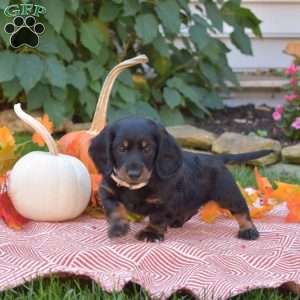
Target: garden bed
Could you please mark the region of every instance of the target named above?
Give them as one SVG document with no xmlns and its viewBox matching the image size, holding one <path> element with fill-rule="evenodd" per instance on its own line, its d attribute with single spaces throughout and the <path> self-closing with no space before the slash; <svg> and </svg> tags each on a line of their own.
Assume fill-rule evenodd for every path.
<svg viewBox="0 0 300 300">
<path fill-rule="evenodd" d="M 283 133 L 276 125 L 272 117 L 273 108 L 269 107 L 265 105 L 256 107 L 250 103 L 249 105 L 234 107 L 226 107 L 223 109 L 212 112 L 212 117 L 194 123 L 196 126 L 219 135 L 225 132 L 235 132 L 247 135 L 252 133 L 264 137 L 268 137 L 280 141 L 282 146 L 291 145 L 297 143 L 297 142 L 291 140 L 283 134 Z"/>
</svg>

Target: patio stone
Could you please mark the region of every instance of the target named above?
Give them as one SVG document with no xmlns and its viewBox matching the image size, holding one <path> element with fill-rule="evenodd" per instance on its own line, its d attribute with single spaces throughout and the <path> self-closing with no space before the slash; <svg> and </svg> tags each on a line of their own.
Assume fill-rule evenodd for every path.
<svg viewBox="0 0 300 300">
<path fill-rule="evenodd" d="M 286 147 L 282 149 L 282 156 L 284 161 L 291 163 L 300 164 L 300 143 L 295 145 Z"/>
<path fill-rule="evenodd" d="M 213 142 L 216 138 L 216 135 L 212 133 L 202 129 L 189 125 L 179 125 L 177 126 L 173 126 L 167 127 L 167 131 L 172 135 L 173 135 L 179 144 L 185 147 L 190 148 L 205 150 L 210 150 Z"/>
<path fill-rule="evenodd" d="M 247 162 L 247 164 L 256 165 L 267 165 L 272 164 L 278 161 L 280 156 L 281 145 L 278 141 L 266 138 L 255 136 L 247 136 L 236 133 L 228 132 L 223 134 L 213 142 L 212 149 L 213 152 L 221 154 L 226 153 L 232 154 L 236 154 L 261 150 L 268 149 L 273 149 L 275 152 L 259 159 L 254 160 Z"/>
</svg>

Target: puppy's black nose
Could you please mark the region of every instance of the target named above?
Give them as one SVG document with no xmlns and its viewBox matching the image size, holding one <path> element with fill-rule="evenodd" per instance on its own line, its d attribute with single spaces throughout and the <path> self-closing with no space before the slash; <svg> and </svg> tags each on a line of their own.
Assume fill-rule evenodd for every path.
<svg viewBox="0 0 300 300">
<path fill-rule="evenodd" d="M 135 180 L 137 180 L 141 175 L 142 171 L 139 169 L 131 169 L 127 171 L 127 173 L 130 179 Z"/>
</svg>

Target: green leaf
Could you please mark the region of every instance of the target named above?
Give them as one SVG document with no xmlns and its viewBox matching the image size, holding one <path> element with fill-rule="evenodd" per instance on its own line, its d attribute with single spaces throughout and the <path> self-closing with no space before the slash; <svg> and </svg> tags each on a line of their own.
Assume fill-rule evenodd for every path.
<svg viewBox="0 0 300 300">
<path fill-rule="evenodd" d="M 132 16 L 136 15 L 136 14 L 140 9 L 140 5 L 139 0 L 124 0 L 124 11 L 123 16 Z"/>
<path fill-rule="evenodd" d="M 230 52 L 230 50 L 223 42 L 216 38 L 211 38 L 210 41 L 205 49 L 202 50 L 202 52 L 206 54 L 210 59 L 212 61 L 217 64 L 221 62 L 222 61 L 227 61 L 227 59 L 226 54 Z"/>
<path fill-rule="evenodd" d="M 50 81 L 51 85 L 63 88 L 65 88 L 66 84 L 66 78 L 67 78 L 65 66 L 55 57 L 51 56 L 46 59 L 46 68 L 47 66 L 46 73 L 46 78 Z"/>
<path fill-rule="evenodd" d="M 240 27 L 235 27 L 234 31 L 230 34 L 231 39 L 234 45 L 244 54 L 248 55 L 252 55 L 253 54 L 252 51 L 250 38 L 246 35 L 245 30 Z"/>
<path fill-rule="evenodd" d="M 0 5 L 0 9 L 4 10 L 9 4 L 10 0 L 1 0 Z"/>
<path fill-rule="evenodd" d="M 128 37 L 127 25 L 123 22 L 119 21 L 121 22 L 117 22 L 116 27 L 117 33 L 119 37 L 123 43 L 127 41 Z"/>
<path fill-rule="evenodd" d="M 167 82 L 167 86 L 168 86 L 175 89 L 181 94 L 191 101 L 193 103 L 199 108 L 205 112 L 209 114 L 209 111 L 202 105 L 200 101 L 203 96 L 203 90 L 195 86 L 192 86 L 185 83 L 181 78 L 177 77 L 173 77 L 173 78 L 168 80 Z"/>
<path fill-rule="evenodd" d="M 165 87 L 163 91 L 163 95 L 166 102 L 168 106 L 172 109 L 180 105 L 182 100 L 181 95 L 174 89 L 167 87 Z"/>
<path fill-rule="evenodd" d="M 177 110 L 171 109 L 166 106 L 164 106 L 159 110 L 160 117 L 162 121 L 165 126 L 170 126 L 186 124 L 183 116 L 179 110 Z"/>
<path fill-rule="evenodd" d="M 169 57 L 170 55 L 170 49 L 167 43 L 165 38 L 164 38 L 160 35 L 154 40 L 153 45 L 154 47 L 158 52 L 161 56 L 165 57 Z"/>
<path fill-rule="evenodd" d="M 97 96 L 88 89 L 83 89 L 85 90 L 81 91 L 79 98 L 80 103 L 84 106 L 85 110 L 89 117 L 91 119 L 94 114 L 97 102 Z"/>
<path fill-rule="evenodd" d="M 66 89 L 56 87 L 52 86 L 51 89 L 52 94 L 54 98 L 61 101 L 65 101 L 67 93 L 66 94 Z"/>
<path fill-rule="evenodd" d="M 123 71 L 118 77 L 118 81 L 119 81 L 126 85 L 130 87 L 131 87 L 135 86 L 133 84 L 132 76 L 131 72 L 127 69 Z"/>
<path fill-rule="evenodd" d="M 44 63 L 38 56 L 30 54 L 22 54 L 22 53 L 17 55 L 16 66 L 16 75 L 19 79 L 20 83 L 27 93 L 36 85 L 38 81 L 40 81 L 44 73 L 45 67 Z"/>
<path fill-rule="evenodd" d="M 221 67 L 222 67 L 221 72 L 224 79 L 225 80 L 227 80 L 234 84 L 234 85 L 239 86 L 239 82 L 235 72 L 229 67 L 227 62 L 226 60 L 226 64 L 222 64 Z"/>
<path fill-rule="evenodd" d="M 170 71 L 172 67 L 172 63 L 171 62 L 168 58 L 164 57 L 157 56 L 154 61 L 154 67 L 156 71 L 157 71 L 160 76 L 164 76 L 168 74 Z"/>
<path fill-rule="evenodd" d="M 205 6 L 208 18 L 209 18 L 214 26 L 221 32 L 223 31 L 223 19 L 221 14 L 216 4 L 213 0 L 205 0 L 204 4 Z"/>
<path fill-rule="evenodd" d="M 202 104 L 209 108 L 214 109 L 222 109 L 224 106 L 221 98 L 214 92 L 208 92 L 202 100 Z"/>
<path fill-rule="evenodd" d="M 80 91 L 84 90 L 86 88 L 87 84 L 87 80 L 85 71 L 81 68 L 76 65 L 72 64 L 72 65 L 67 66 L 66 70 L 67 74 L 67 83 L 72 85 L 74 87 Z"/>
<path fill-rule="evenodd" d="M 119 82 L 117 91 L 121 98 L 125 100 L 127 103 L 131 103 L 131 104 L 135 103 L 136 99 L 136 94 L 134 90 L 133 89 L 126 86 L 120 83 Z"/>
<path fill-rule="evenodd" d="M 180 29 L 181 21 L 179 12 L 179 8 L 175 0 L 165 0 L 163 1 L 158 1 L 158 5 L 154 8 L 165 29 L 171 33 L 176 34 L 178 33 Z"/>
<path fill-rule="evenodd" d="M 167 86 L 180 90 L 186 85 L 184 81 L 180 78 L 178 77 L 174 77 L 170 79 L 167 82 Z"/>
<path fill-rule="evenodd" d="M 52 100 L 50 94 L 49 88 L 48 85 L 43 84 L 39 83 L 28 93 L 27 98 L 27 108 L 31 111 L 37 109 L 39 109 L 43 107 L 43 103 Z"/>
<path fill-rule="evenodd" d="M 88 85 L 90 89 L 99 95 L 101 90 L 101 86 L 102 87 L 99 81 L 100 80 L 95 80 L 93 81 L 89 81 L 89 84 Z"/>
<path fill-rule="evenodd" d="M 230 25 L 234 27 L 238 26 L 239 27 L 245 28 L 250 28 L 256 36 L 261 37 L 261 33 L 259 25 L 260 25 L 261 21 L 252 13 L 250 9 L 243 7 L 241 7 L 239 3 L 235 3 L 234 1 L 226 1 L 221 9 L 221 13 L 225 21 Z"/>
<path fill-rule="evenodd" d="M 61 36 L 58 36 L 57 39 L 57 44 L 60 56 L 61 57 L 66 61 L 69 63 L 72 61 L 74 57 L 73 53 L 68 45 L 65 41 Z"/>
<path fill-rule="evenodd" d="M 193 25 L 190 29 L 190 35 L 192 40 L 197 46 L 199 50 L 201 50 L 205 48 L 207 46 L 211 39 L 212 38 L 208 35 L 206 27 L 203 26 L 199 24 L 195 24 L 197 25 Z"/>
<path fill-rule="evenodd" d="M 203 63 L 199 64 L 201 70 L 204 75 L 208 80 L 214 84 L 217 84 L 219 80 L 219 75 L 218 71 L 214 66 L 214 65 L 210 63 L 202 62 Z"/>
<path fill-rule="evenodd" d="M 130 108 L 130 112 L 137 116 L 146 117 L 150 118 L 156 121 L 160 121 L 160 117 L 156 110 L 149 104 L 146 102 L 137 102 L 133 107 L 131 104 Z"/>
<path fill-rule="evenodd" d="M 0 52 L 0 82 L 4 82 L 12 80 L 15 76 L 16 68 L 16 55 L 12 52 L 7 51 L 4 51 Z"/>
<path fill-rule="evenodd" d="M 77 35 L 76 32 L 76 28 L 71 18 L 67 15 L 66 14 L 62 28 L 62 34 L 67 40 L 73 44 L 76 44 Z"/>
<path fill-rule="evenodd" d="M 43 0 L 42 3 L 47 9 L 47 14 L 46 12 L 45 17 L 54 28 L 56 32 L 60 33 L 64 20 L 65 10 L 64 1 L 58 0 L 53 0 L 49 1 Z"/>
<path fill-rule="evenodd" d="M 143 40 L 145 44 L 147 44 L 151 42 L 156 38 L 158 31 L 158 23 L 155 17 L 151 14 L 141 14 L 143 15 L 139 15 L 136 19 L 135 27 L 134 27 L 137 34 L 139 38 Z"/>
<path fill-rule="evenodd" d="M 101 48 L 102 42 L 103 40 L 101 32 L 94 21 L 90 21 L 86 23 L 81 23 L 80 30 L 80 39 L 83 45 L 95 55 L 99 55 Z"/>
<path fill-rule="evenodd" d="M 57 34 L 54 30 L 52 26 L 48 25 L 48 26 L 41 38 L 40 41 L 38 48 L 39 50 L 48 54 L 55 54 L 59 53 L 58 41 L 57 40 L 58 35 Z"/>
<path fill-rule="evenodd" d="M 185 11 L 190 12 L 189 5 L 189 0 L 177 0 L 178 3 Z"/>
<path fill-rule="evenodd" d="M 57 127 L 60 126 L 62 122 L 65 118 L 66 109 L 65 108 L 65 103 L 61 101 L 58 101 L 51 97 L 50 98 L 43 102 L 44 111 L 48 114 L 50 119 L 55 123 L 53 124 Z"/>
<path fill-rule="evenodd" d="M 4 97 L 8 99 L 9 103 L 10 102 L 16 99 L 17 95 L 23 90 L 22 86 L 20 85 L 18 80 L 14 79 L 14 80 L 6 82 L 4 82 L 1 84 L 3 91 Z"/>
<path fill-rule="evenodd" d="M 121 9 L 120 5 L 117 4 L 109 0 L 108 1 L 106 0 L 107 1 L 102 1 L 103 4 L 102 5 L 99 12 L 99 18 L 104 22 L 110 22 L 116 19 L 118 16 Z"/>
<path fill-rule="evenodd" d="M 79 6 L 79 1 L 81 0 L 67 0 L 70 2 L 70 6 L 71 10 L 75 12 L 76 11 L 78 10 Z"/>
<path fill-rule="evenodd" d="M 104 68 L 101 65 L 98 60 L 95 59 L 88 61 L 86 64 L 88 71 L 92 80 L 97 80 L 103 76 L 105 72 Z"/>
<path fill-rule="evenodd" d="M 4 28 L 7 23 L 11 23 L 12 19 L 8 17 L 5 16 L 3 12 L 2 13 L 0 9 L 0 12 L 0 43 L 1 45 L 1 39 L 2 39 L 6 47 L 8 48 L 10 44 L 10 35 L 5 32 L 4 29 Z"/>
</svg>

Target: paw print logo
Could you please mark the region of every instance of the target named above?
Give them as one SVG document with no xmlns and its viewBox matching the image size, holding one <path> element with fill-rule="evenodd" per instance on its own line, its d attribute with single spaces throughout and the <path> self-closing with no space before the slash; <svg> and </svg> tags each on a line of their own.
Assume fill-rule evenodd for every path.
<svg viewBox="0 0 300 300">
<path fill-rule="evenodd" d="M 13 48 L 18 48 L 24 45 L 33 48 L 37 47 L 39 43 L 39 36 L 44 32 L 45 28 L 42 23 L 37 23 L 33 16 L 28 16 L 25 18 L 21 16 L 16 16 L 11 23 L 6 24 L 4 28 L 5 32 L 11 35 L 10 38 L 10 43 Z"/>
</svg>

